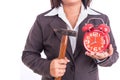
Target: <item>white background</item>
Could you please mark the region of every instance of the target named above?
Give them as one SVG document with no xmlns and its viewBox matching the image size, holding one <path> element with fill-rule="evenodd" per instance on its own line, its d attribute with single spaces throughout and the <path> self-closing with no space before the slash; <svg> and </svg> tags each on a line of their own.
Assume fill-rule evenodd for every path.
<svg viewBox="0 0 120 80">
<path fill-rule="evenodd" d="M 34 22 L 37 15 L 50 9 L 50 0 L 0 0 L 0 80 L 41 80 L 41 76 L 34 73 L 27 67 L 21 62 L 21 57 L 22 53 L 25 43 L 28 33 L 30 29 Z M 95 9 L 108 15 L 110 19 L 111 25 L 112 30 L 115 38 L 118 49 L 118 52 L 120 52 L 120 48 L 119 39 L 120 41 L 119 25 L 120 11 L 119 13 L 118 7 L 120 7 L 119 2 L 118 2 L 115 0 L 93 0 L 91 7 Z M 104 67 L 99 67 L 100 76 L 100 80 L 120 80 L 119 73 L 120 75 L 120 58 L 112 67 L 102 68 Z"/>
</svg>

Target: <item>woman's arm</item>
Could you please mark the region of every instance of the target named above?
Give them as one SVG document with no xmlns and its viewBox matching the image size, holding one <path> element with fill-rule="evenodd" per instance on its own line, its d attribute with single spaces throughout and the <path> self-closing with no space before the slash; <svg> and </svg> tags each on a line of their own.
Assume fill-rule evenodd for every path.
<svg viewBox="0 0 120 80">
<path fill-rule="evenodd" d="M 29 33 L 25 46 L 22 56 L 22 60 L 24 64 L 34 71 L 34 72 L 47 77 L 51 77 L 50 74 L 50 62 L 52 61 L 45 59 L 41 58 L 41 52 L 42 52 L 44 48 L 43 47 L 43 40 L 41 27 L 39 18 L 37 16 L 37 18 Z"/>
</svg>

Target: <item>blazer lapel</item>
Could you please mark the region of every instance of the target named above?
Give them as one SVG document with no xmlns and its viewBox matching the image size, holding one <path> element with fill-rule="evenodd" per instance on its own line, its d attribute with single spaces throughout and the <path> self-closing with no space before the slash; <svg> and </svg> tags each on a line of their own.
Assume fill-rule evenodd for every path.
<svg viewBox="0 0 120 80">
<path fill-rule="evenodd" d="M 57 16 L 50 24 L 50 25 L 57 36 L 59 40 L 61 40 L 62 34 L 58 33 L 60 32 L 55 31 L 55 29 L 59 29 L 57 30 L 62 29 L 67 29 L 66 23 L 59 18 Z"/>
<path fill-rule="evenodd" d="M 63 35 L 58 32 L 54 30 L 56 29 L 67 29 L 67 26 L 65 22 L 61 19 L 57 17 L 50 23 L 50 25 L 55 33 L 59 40 L 61 41 L 62 36 Z M 65 50 L 69 53 L 65 55 L 69 55 L 72 59 L 74 59 L 73 56 L 70 42 L 69 38 L 68 37 L 67 49 Z"/>
</svg>

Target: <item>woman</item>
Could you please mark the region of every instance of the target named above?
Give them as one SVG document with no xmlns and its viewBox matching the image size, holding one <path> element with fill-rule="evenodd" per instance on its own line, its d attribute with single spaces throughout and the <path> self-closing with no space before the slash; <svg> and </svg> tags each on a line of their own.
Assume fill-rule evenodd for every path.
<svg viewBox="0 0 120 80">
<path fill-rule="evenodd" d="M 62 80 L 99 80 L 98 72 L 98 68 L 97 65 L 104 66 L 106 67 L 111 65 L 116 62 L 118 58 L 118 54 L 115 42 L 111 30 L 109 34 L 110 36 L 110 45 L 107 50 L 99 54 L 87 52 L 83 45 L 83 38 L 84 32 L 82 32 L 82 28 L 85 24 L 91 18 L 101 18 L 104 22 L 105 24 L 109 25 L 109 20 L 107 16 L 106 15 L 94 10 L 89 7 L 91 0 L 51 0 L 51 3 L 52 9 L 48 11 L 37 16 L 37 18 L 32 28 L 31 29 L 27 39 L 24 51 L 23 50 L 22 60 L 26 66 L 27 65 L 30 68 L 36 73 L 40 75 L 42 75 L 42 80 L 54 80 L 55 77 L 61 77 L 62 75 Z M 60 42 L 62 35 L 57 32 L 54 31 L 54 29 L 68 29 L 76 31 L 78 33 L 77 37 L 69 37 L 68 45 L 67 46 L 66 57 L 63 59 L 59 59 L 57 58 L 59 54 Z M 96 19 L 91 22 L 92 24 L 97 25 L 101 24 L 101 22 L 100 21 Z M 41 57 L 41 53 L 43 50 L 46 56 L 46 59 L 45 59 Z"/>
</svg>

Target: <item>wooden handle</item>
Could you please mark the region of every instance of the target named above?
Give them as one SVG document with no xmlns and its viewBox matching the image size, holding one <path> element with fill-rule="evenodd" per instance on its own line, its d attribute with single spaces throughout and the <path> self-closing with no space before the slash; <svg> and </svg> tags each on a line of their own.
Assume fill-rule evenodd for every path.
<svg viewBox="0 0 120 80">
<path fill-rule="evenodd" d="M 66 49 L 67 45 L 68 37 L 67 35 L 63 35 L 62 39 L 61 40 L 60 49 L 58 58 L 61 59 L 65 58 Z M 59 78 L 55 78 L 55 80 L 61 80 L 61 77 L 57 77 Z"/>
<path fill-rule="evenodd" d="M 64 35 L 63 36 L 61 40 L 60 49 L 58 58 L 61 59 L 65 58 L 66 48 L 67 46 L 68 36 Z"/>
</svg>

